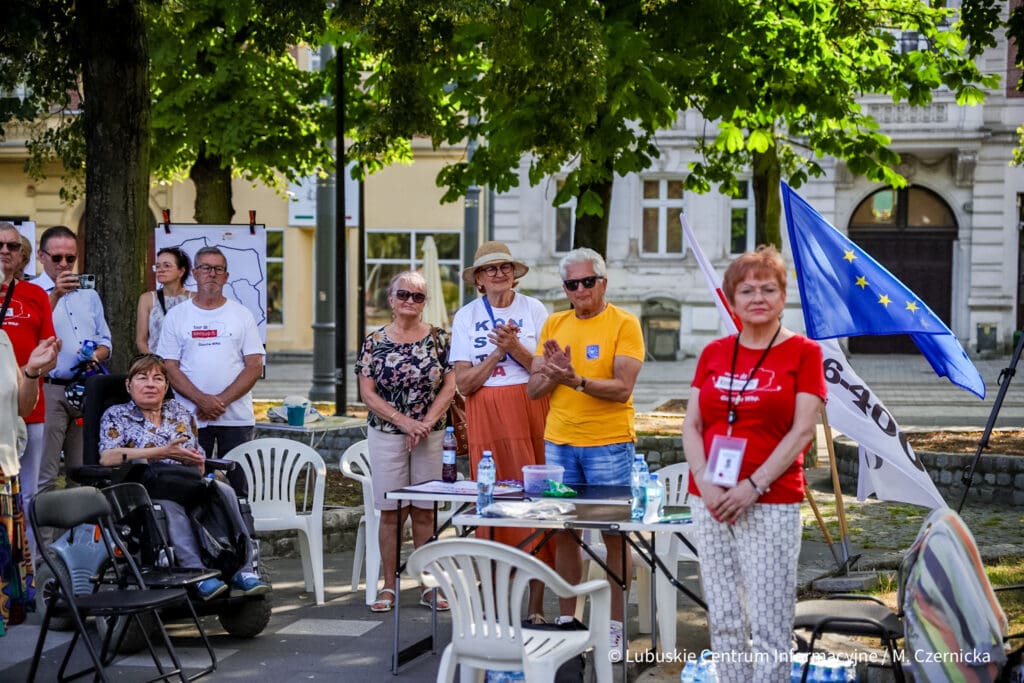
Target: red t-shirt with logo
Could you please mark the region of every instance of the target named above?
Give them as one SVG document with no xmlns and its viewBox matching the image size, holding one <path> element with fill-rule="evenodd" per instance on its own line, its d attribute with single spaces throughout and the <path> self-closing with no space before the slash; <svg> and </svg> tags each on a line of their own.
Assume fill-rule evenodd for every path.
<svg viewBox="0 0 1024 683">
<path fill-rule="evenodd" d="M 699 390 L 699 404 L 704 427 L 703 433 L 705 453 L 709 452 L 714 435 L 726 435 L 730 378 L 732 382 L 732 399 L 738 418 L 733 426 L 732 436 L 747 439 L 739 476 L 740 483 L 756 471 L 768 458 L 779 442 L 792 427 L 797 393 L 810 393 L 825 400 L 827 393 L 820 345 L 805 337 L 796 335 L 773 345 L 752 377 L 751 373 L 765 349 L 749 349 L 740 344 L 735 363 L 735 377 L 732 376 L 732 362 L 736 341 L 735 335 L 711 342 L 700 355 L 692 386 Z M 770 490 L 758 499 L 758 503 L 798 503 L 803 500 L 804 480 L 802 464 L 806 446 L 785 472 L 770 485 Z M 692 476 L 688 487 L 691 494 L 700 495 Z"/>
<path fill-rule="evenodd" d="M 7 333 L 13 345 L 18 366 L 25 366 L 33 350 L 41 340 L 55 335 L 49 296 L 43 289 L 31 283 L 20 280 L 16 282 L 9 306 L 2 322 L 2 329 Z M 45 405 L 41 389 L 39 398 L 31 414 L 24 420 L 28 423 L 42 423 L 45 418 Z M 0 286 L 0 307 L 7 294 L 7 286 Z"/>
</svg>

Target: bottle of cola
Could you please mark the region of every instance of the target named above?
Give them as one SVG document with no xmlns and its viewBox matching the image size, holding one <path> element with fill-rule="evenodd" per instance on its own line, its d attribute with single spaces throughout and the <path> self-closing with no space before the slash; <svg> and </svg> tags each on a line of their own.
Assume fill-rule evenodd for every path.
<svg viewBox="0 0 1024 683">
<path fill-rule="evenodd" d="M 457 467 L 456 463 L 457 445 L 457 440 L 452 426 L 447 426 L 443 441 L 442 450 L 443 457 L 442 464 L 442 481 L 449 483 L 454 483 L 457 479 Z"/>
</svg>

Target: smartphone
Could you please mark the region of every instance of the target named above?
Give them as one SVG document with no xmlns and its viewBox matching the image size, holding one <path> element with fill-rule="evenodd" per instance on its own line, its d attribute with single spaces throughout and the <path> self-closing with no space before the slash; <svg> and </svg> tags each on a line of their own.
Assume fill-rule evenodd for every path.
<svg viewBox="0 0 1024 683">
<path fill-rule="evenodd" d="M 96 279 L 95 275 L 91 274 L 79 274 L 79 288 L 84 289 L 95 289 L 96 285 Z"/>
</svg>

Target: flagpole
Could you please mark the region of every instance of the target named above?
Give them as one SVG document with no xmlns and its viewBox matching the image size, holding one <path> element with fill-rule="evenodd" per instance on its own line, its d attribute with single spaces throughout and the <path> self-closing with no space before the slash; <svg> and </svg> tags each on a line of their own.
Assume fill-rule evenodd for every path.
<svg viewBox="0 0 1024 683">
<path fill-rule="evenodd" d="M 805 485 L 805 497 L 814 515 L 832 554 L 838 566 L 843 564 L 835 548 L 835 544 L 833 539 L 822 516 L 811 491 L 810 487 Z"/>
<path fill-rule="evenodd" d="M 842 560 L 840 569 L 849 569 L 850 559 L 848 544 L 848 529 L 845 512 L 837 465 L 837 460 L 834 448 L 832 433 L 825 406 L 821 406 L 820 411 L 830 463 L 831 474 L 836 504 L 836 509 L 840 527 L 840 538 L 842 554 Z"/>
</svg>

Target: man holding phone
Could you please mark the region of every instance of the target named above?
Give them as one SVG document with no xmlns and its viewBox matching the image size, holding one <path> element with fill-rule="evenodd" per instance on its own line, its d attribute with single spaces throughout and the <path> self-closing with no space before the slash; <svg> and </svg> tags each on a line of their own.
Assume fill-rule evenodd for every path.
<svg viewBox="0 0 1024 683">
<path fill-rule="evenodd" d="M 106 361 L 112 352 L 111 333 L 105 318 L 103 305 L 95 289 L 82 289 L 79 275 L 74 272 L 79 253 L 75 234 L 67 226 L 53 226 L 44 231 L 39 242 L 39 256 L 44 272 L 32 282 L 48 292 L 52 311 L 54 329 L 62 344 L 56 367 L 45 377 L 43 387 L 46 405 L 44 446 L 38 481 L 38 493 L 54 488 L 60 465 L 60 452 L 64 452 L 66 471 L 82 465 L 82 427 L 77 423 L 82 414 L 65 397 L 65 388 L 75 374 L 75 368 L 81 361 L 79 355 L 85 341 L 92 341 L 96 348 L 89 358 L 94 362 Z"/>
</svg>

